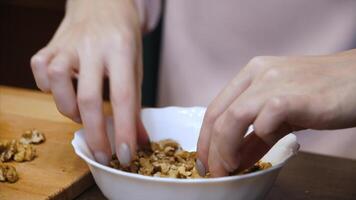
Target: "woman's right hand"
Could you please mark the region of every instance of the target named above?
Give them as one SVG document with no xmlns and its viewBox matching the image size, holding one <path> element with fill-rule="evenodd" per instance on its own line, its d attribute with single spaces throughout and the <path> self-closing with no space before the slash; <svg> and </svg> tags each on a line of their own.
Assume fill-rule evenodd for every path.
<svg viewBox="0 0 356 200">
<path fill-rule="evenodd" d="M 136 150 L 137 143 L 144 144 L 149 141 L 144 127 L 140 119 L 141 99 L 140 95 L 142 78 L 141 37 L 141 27 L 138 13 L 133 0 L 108 0 L 102 1 L 90 0 L 68 0 L 66 14 L 60 26 L 49 44 L 34 55 L 31 60 L 31 66 L 38 87 L 43 91 L 52 93 L 58 109 L 62 114 L 79 123 L 83 122 L 86 140 L 97 161 L 103 164 L 108 164 L 112 153 L 106 133 L 105 121 L 102 106 L 102 90 L 104 77 L 108 76 L 110 83 L 110 97 L 113 110 L 116 154 L 123 165 L 128 165 Z M 75 92 L 72 80 L 75 76 L 78 80 L 77 93 Z"/>
</svg>

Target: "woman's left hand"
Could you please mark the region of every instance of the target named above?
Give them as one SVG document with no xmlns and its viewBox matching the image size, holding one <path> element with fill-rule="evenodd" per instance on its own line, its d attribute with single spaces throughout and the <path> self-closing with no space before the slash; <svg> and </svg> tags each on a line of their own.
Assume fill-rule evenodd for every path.
<svg viewBox="0 0 356 200">
<path fill-rule="evenodd" d="M 277 57 L 257 57 L 251 60 L 242 70 L 224 89 L 209 106 L 205 115 L 198 143 L 198 156 L 197 165 L 200 173 L 210 172 L 212 176 L 224 176 L 233 171 L 247 167 L 260 159 L 266 151 L 285 135 L 293 131 L 305 129 L 334 129 L 347 128 L 356 126 L 356 49 L 327 56 Z M 254 125 L 254 133 L 250 137 L 244 138 L 246 131 L 250 125 Z"/>
</svg>

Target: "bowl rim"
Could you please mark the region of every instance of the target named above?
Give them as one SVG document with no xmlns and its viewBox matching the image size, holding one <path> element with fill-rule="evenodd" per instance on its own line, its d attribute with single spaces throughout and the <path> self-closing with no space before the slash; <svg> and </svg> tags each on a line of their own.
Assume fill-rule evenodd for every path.
<svg viewBox="0 0 356 200">
<path fill-rule="evenodd" d="M 296 154 L 291 154 L 282 162 L 267 169 L 251 173 L 231 176 L 220 177 L 208 178 L 186 179 L 181 179 L 165 177 L 154 177 L 131 173 L 127 172 L 104 165 L 97 162 L 93 160 L 88 157 L 77 148 L 78 145 L 76 144 L 79 139 L 79 135 L 83 133 L 83 129 L 79 129 L 74 134 L 74 138 L 71 143 L 73 147 L 76 154 L 84 160 L 87 164 L 95 167 L 99 169 L 112 174 L 116 176 L 122 176 L 126 178 L 130 178 L 138 180 L 165 183 L 179 183 L 183 184 L 206 183 L 214 183 L 234 181 L 251 178 L 252 177 L 260 176 L 264 174 L 270 173 L 273 171 L 281 169 L 289 159 L 293 157 Z"/>
</svg>

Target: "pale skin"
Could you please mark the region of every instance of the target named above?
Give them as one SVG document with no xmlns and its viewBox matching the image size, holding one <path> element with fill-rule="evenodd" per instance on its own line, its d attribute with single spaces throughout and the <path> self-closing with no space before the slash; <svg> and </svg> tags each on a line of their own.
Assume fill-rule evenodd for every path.
<svg viewBox="0 0 356 200">
<path fill-rule="evenodd" d="M 148 137 L 140 119 L 141 99 L 140 94 L 142 78 L 141 39 L 141 26 L 136 8 L 133 2 L 129 0 L 117 0 L 95 1 L 79 0 L 77 1 L 68 1 L 66 15 L 50 43 L 32 57 L 31 64 L 36 83 L 42 91 L 52 93 L 58 109 L 61 113 L 77 122 L 82 122 L 86 131 L 86 140 L 96 159 L 103 164 L 108 164 L 112 153 L 105 132 L 104 116 L 102 106 L 102 85 L 104 77 L 108 77 L 110 84 L 110 98 L 113 110 L 114 126 L 116 138 L 116 152 L 120 157 L 123 164 L 127 164 L 134 155 L 138 144 L 148 143 Z M 73 77 L 78 78 L 77 94 L 75 94 L 72 82 Z"/>
<path fill-rule="evenodd" d="M 113 0 L 99 1 L 68 0 L 66 15 L 50 43 L 31 58 L 31 65 L 37 85 L 43 91 L 52 93 L 58 109 L 64 115 L 79 123 L 83 123 L 86 133 L 86 140 L 97 161 L 107 165 L 112 153 L 116 153 L 121 163 L 128 165 L 138 147 L 148 143 L 148 137 L 139 115 L 140 109 L 142 73 L 141 42 L 141 26 L 137 9 L 131 0 Z M 257 160 L 280 138 L 289 132 L 304 129 L 336 129 L 356 126 L 356 53 L 356 49 L 335 54 L 320 56 L 272 57 L 270 56 L 253 58 L 220 93 L 208 107 L 203 123 L 198 143 L 198 160 L 200 173 L 210 171 L 213 176 L 224 176 L 237 169 L 241 170 Z M 113 110 L 115 137 L 115 152 L 111 152 L 106 134 L 102 104 L 102 80 L 108 76 L 110 84 L 110 97 Z M 243 139 L 245 132 L 249 125 L 254 125 L 255 133 L 247 139 Z M 75 93 L 72 78 L 78 78 L 77 94 Z"/>
<path fill-rule="evenodd" d="M 316 129 L 320 130 L 348 128 L 356 126 L 356 81 L 355 77 L 356 71 L 356 49 L 331 55 L 319 56 L 275 57 L 257 57 L 251 60 L 221 92 L 208 107 L 204 120 L 198 143 L 198 157 L 204 168 L 209 170 L 213 176 L 223 176 L 240 167 L 246 168 L 246 162 L 250 164 L 260 159 L 267 146 L 271 146 L 276 143 L 278 139 L 290 132 L 305 129 Z M 249 125 L 253 125 L 256 138 L 243 142 L 243 137 Z M 246 157 L 246 153 L 253 154 Z"/>
</svg>

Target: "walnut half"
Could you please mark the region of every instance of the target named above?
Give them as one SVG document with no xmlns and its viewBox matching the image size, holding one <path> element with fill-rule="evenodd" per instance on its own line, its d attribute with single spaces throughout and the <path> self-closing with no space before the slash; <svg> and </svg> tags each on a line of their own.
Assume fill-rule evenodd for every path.
<svg viewBox="0 0 356 200">
<path fill-rule="evenodd" d="M 12 141 L 3 142 L 1 143 L 0 160 L 2 162 L 8 162 L 13 160 L 17 162 L 29 161 L 33 160 L 36 156 L 36 149 L 30 144 L 22 144 L 15 140 L 10 140 Z"/>
<path fill-rule="evenodd" d="M 18 174 L 15 168 L 15 167 L 9 165 L 1 164 L 0 162 L 0 182 L 6 182 L 13 183 L 17 181 L 19 179 Z"/>
<path fill-rule="evenodd" d="M 33 144 L 39 144 L 45 141 L 45 137 L 44 134 L 35 129 L 31 129 L 33 130 L 26 131 L 19 140 L 0 141 L 0 182 L 4 182 L 15 183 L 19 179 L 18 174 L 15 167 L 8 165 L 2 163 L 4 162 L 9 162 L 13 161 L 20 162 L 30 161 L 34 159 L 37 155 L 36 150 Z"/>
<path fill-rule="evenodd" d="M 30 161 L 34 159 L 37 155 L 36 150 L 33 146 L 34 145 L 28 144 L 20 144 L 22 145 L 18 145 L 17 152 L 14 156 L 14 161 L 19 162 Z"/>
<path fill-rule="evenodd" d="M 20 139 L 19 142 L 23 144 L 39 144 L 45 141 L 45 137 L 43 133 L 42 133 L 36 129 L 31 129 L 33 130 L 29 130 L 25 131 L 25 132 Z"/>
<path fill-rule="evenodd" d="M 1 143 L 0 160 L 2 162 L 7 162 L 12 160 L 14 156 L 17 152 L 17 142 L 16 140 L 12 140 L 10 141 L 5 141 Z"/>
</svg>

